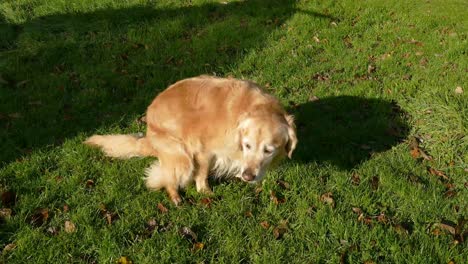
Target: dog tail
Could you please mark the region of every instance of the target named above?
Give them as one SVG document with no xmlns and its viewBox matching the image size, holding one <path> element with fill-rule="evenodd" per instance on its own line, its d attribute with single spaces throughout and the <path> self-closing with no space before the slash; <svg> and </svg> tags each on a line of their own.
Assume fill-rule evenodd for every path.
<svg viewBox="0 0 468 264">
<path fill-rule="evenodd" d="M 141 135 L 137 134 L 132 134 L 130 135 L 94 135 L 88 138 L 84 142 L 84 144 L 101 148 L 106 155 L 110 157 L 126 159 L 134 157 L 156 156 L 155 150 L 151 147 L 150 143 L 147 138 Z"/>
</svg>

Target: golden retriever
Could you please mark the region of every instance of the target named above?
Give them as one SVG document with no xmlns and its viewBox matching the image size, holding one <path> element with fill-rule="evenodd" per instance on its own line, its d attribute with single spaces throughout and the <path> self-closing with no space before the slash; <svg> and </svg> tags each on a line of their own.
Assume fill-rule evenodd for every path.
<svg viewBox="0 0 468 264">
<path fill-rule="evenodd" d="M 149 189 L 158 189 L 165 188 L 171 199 L 177 205 L 182 201 L 177 190 L 194 181 L 198 192 L 211 193 L 207 176 L 235 176 L 247 182 L 257 182 L 261 180 L 270 164 L 275 163 L 285 156 L 291 157 L 297 143 L 296 133 L 293 116 L 287 114 L 277 99 L 266 93 L 256 84 L 250 81 L 203 76 L 178 81 L 156 97 L 148 108 L 146 117 L 147 127 L 146 136 L 140 137 L 133 135 L 95 135 L 85 140 L 86 144 L 100 147 L 109 157 L 126 158 L 138 156 L 153 156 L 159 158 L 146 171 L 146 184 Z"/>
</svg>

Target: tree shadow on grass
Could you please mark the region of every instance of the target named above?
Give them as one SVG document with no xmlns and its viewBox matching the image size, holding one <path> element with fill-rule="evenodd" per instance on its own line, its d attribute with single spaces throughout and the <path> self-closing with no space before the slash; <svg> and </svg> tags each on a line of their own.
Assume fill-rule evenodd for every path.
<svg viewBox="0 0 468 264">
<path fill-rule="evenodd" d="M 297 106 L 291 111 L 295 113 L 298 132 L 299 143 L 293 159 L 306 163 L 313 162 L 322 163 L 326 162 L 345 170 L 350 170 L 370 158 L 373 154 L 385 151 L 400 143 L 407 137 L 409 130 L 407 115 L 395 102 L 381 99 L 366 98 L 351 96 L 337 96 L 324 98 Z"/>
<path fill-rule="evenodd" d="M 4 59 L 0 64 L 0 140 L 2 144 L 0 164 L 9 162 L 43 147 L 61 144 L 66 139 L 81 133 L 90 133 L 101 127 L 118 126 L 125 128 L 129 123 L 129 119 L 143 113 L 155 95 L 170 84 L 181 79 L 201 74 L 224 73 L 234 66 L 252 49 L 263 46 L 268 36 L 296 12 L 302 12 L 319 19 L 331 19 L 329 15 L 295 9 L 293 0 L 281 1 L 256 0 L 221 4 L 207 4 L 174 8 L 157 8 L 149 5 L 120 9 L 107 9 L 84 13 L 57 14 L 36 18 L 21 24 L 8 24 L 5 17 L 1 17 L 0 35 L 4 36 L 0 42 L 0 50 Z"/>
</svg>

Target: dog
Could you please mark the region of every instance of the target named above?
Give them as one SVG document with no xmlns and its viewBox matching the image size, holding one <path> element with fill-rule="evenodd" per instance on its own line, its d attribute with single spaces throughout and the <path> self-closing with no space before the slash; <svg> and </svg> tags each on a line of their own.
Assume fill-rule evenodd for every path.
<svg viewBox="0 0 468 264">
<path fill-rule="evenodd" d="M 146 115 L 147 131 L 145 136 L 131 135 L 92 135 L 84 143 L 93 146 L 100 147 L 107 156 L 118 158 L 125 158 L 149 156 L 158 158 L 146 171 L 146 186 L 152 190 L 165 189 L 173 203 L 177 205 L 182 201 L 178 191 L 194 181 L 197 191 L 208 194 L 212 193 L 208 180 L 209 175 L 216 177 L 238 177 L 244 181 L 253 183 L 261 181 L 268 167 L 279 162 L 284 157 L 291 157 L 298 142 L 293 116 L 288 114 L 277 99 L 267 93 L 258 85 L 251 81 L 228 78 L 221 78 L 209 76 L 199 76 L 176 82 L 158 95 L 148 107 Z"/>
</svg>

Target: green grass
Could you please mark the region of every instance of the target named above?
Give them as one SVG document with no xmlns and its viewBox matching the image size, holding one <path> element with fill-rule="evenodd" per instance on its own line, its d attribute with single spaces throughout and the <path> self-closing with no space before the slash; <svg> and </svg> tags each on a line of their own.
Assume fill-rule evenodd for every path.
<svg viewBox="0 0 468 264">
<path fill-rule="evenodd" d="M 466 220 L 468 216 L 467 172 L 468 166 L 467 29 L 467 1 L 215 1 L 5 0 L 0 3 L 0 187 L 2 212 L 13 210 L 0 218 L 0 250 L 12 242 L 17 248 L 1 253 L 0 263 L 115 263 L 122 255 L 136 263 L 238 262 L 271 263 L 363 263 L 367 261 L 378 263 L 465 263 L 468 257 L 467 243 L 459 233 L 454 237 L 440 222 Z M 144 131 L 144 124 L 137 122 L 154 96 L 174 81 L 199 74 L 214 74 L 255 80 L 281 99 L 297 119 L 300 144 L 292 160 L 269 173 L 260 187 L 233 181 L 212 182 L 215 195 L 210 202 L 191 187 L 183 194 L 185 203 L 176 209 L 162 192 L 149 192 L 144 187 L 143 174 L 152 159 L 112 160 L 80 143 L 93 133 L 131 133 Z M 415 137 L 421 139 L 420 147 L 434 158 L 430 161 L 412 158 L 409 143 Z M 179 232 L 182 227 L 190 227 L 204 246 L 200 251 Z M 48 217 L 33 224 L 32 220 L 39 208 L 48 208 Z M 64 224 L 68 219 L 77 227 L 74 233 L 65 233 Z M 334 206 L 320 198 L 327 192 L 332 192 Z M 442 171 L 448 179 L 429 173 L 428 167 Z M 114 216 L 109 226 L 101 206 Z M 286 232 L 278 239 L 274 239 L 278 227 Z M 163 203 L 169 210 L 164 214 L 156 206 Z M 279 197 L 279 205 L 271 197 L 272 190 Z M 147 227 L 149 219 L 155 219 L 157 226 Z M 286 181 L 290 188 L 282 188 L 278 180 Z M 461 94 L 454 92 L 459 85 L 466 91 Z M 362 214 L 353 212 L 353 207 L 361 208 Z M 265 229 L 260 223 L 265 221 L 270 225 Z M 6 197 L 14 192 L 16 199 Z M 308 100 L 317 95 L 318 101 Z"/>
</svg>

